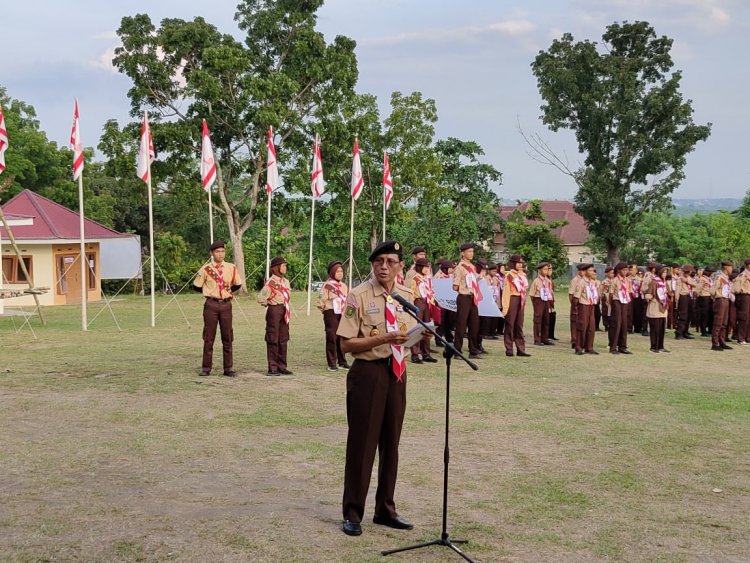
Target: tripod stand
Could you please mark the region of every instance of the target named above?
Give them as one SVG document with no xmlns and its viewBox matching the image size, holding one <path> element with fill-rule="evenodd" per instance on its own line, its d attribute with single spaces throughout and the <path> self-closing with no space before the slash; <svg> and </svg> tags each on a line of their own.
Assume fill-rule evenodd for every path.
<svg viewBox="0 0 750 563">
<path fill-rule="evenodd" d="M 478 366 L 462 355 L 455 347 L 422 321 L 415 313 L 415 306 L 399 296 L 394 296 L 404 307 L 404 308 L 426 331 L 435 336 L 437 342 L 443 344 L 446 369 L 446 389 L 445 422 L 444 451 L 443 463 L 444 467 L 443 480 L 442 527 L 440 538 L 428 542 L 382 551 L 383 557 L 396 553 L 437 545 L 444 546 L 450 548 L 467 561 L 473 563 L 473 560 L 454 544 L 467 544 L 467 540 L 450 539 L 447 529 L 447 506 L 448 484 L 449 451 L 450 389 L 451 364 L 453 356 L 459 357 L 474 370 L 478 370 Z"/>
</svg>

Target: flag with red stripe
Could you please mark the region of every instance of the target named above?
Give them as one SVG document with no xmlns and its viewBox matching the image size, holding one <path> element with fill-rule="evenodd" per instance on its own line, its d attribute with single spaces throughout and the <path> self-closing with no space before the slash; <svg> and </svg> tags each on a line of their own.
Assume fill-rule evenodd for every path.
<svg viewBox="0 0 750 563">
<path fill-rule="evenodd" d="M 74 117 L 70 139 L 70 144 L 73 151 L 73 179 L 77 181 L 83 172 L 84 164 L 84 157 L 83 150 L 80 138 L 79 121 L 79 110 L 77 98 L 76 97 L 74 111 Z"/>
<path fill-rule="evenodd" d="M 150 180 L 150 164 L 155 160 L 155 152 L 151 133 L 146 112 L 145 111 L 141 129 L 140 146 L 137 161 L 137 175 L 145 184 Z"/>
<path fill-rule="evenodd" d="M 351 196 L 356 201 L 361 194 L 364 186 L 363 179 L 360 156 L 359 147 L 357 138 L 355 138 L 353 150 L 352 176 L 351 183 Z"/>
<path fill-rule="evenodd" d="M 5 162 L 5 152 L 9 145 L 9 141 L 7 132 L 5 122 L 2 106 L 0 104 L 0 174 L 6 169 Z"/>
<path fill-rule="evenodd" d="M 312 194 L 314 198 L 318 198 L 325 193 L 325 185 L 320 147 L 319 137 L 316 133 L 314 144 L 311 181 Z"/>
<path fill-rule="evenodd" d="M 216 180 L 216 176 L 217 170 L 213 151 L 206 120 L 202 120 L 202 137 L 201 154 L 200 171 L 202 183 L 202 188 L 207 192 L 209 191 Z"/>
<path fill-rule="evenodd" d="M 393 196 L 393 188 L 391 170 L 390 170 L 388 153 L 384 151 L 384 167 L 383 180 L 384 200 L 385 208 L 388 210 Z"/>
<path fill-rule="evenodd" d="M 273 132 L 272 127 L 269 126 L 268 132 L 267 151 L 267 176 L 266 191 L 269 195 L 278 188 L 279 178 L 276 150 L 273 141 Z"/>
</svg>

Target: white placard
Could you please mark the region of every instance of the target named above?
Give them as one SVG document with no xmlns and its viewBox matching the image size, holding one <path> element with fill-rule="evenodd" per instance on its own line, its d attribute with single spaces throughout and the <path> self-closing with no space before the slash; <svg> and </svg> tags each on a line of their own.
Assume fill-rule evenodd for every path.
<svg viewBox="0 0 750 563">
<path fill-rule="evenodd" d="M 455 312 L 457 309 L 456 304 L 457 292 L 452 289 L 452 279 L 448 278 L 432 279 L 433 288 L 435 292 L 435 299 L 438 305 L 443 309 Z M 479 287 L 483 297 L 478 306 L 480 316 L 495 317 L 501 317 L 503 316 L 493 298 L 492 293 L 485 279 L 479 280 Z"/>
</svg>

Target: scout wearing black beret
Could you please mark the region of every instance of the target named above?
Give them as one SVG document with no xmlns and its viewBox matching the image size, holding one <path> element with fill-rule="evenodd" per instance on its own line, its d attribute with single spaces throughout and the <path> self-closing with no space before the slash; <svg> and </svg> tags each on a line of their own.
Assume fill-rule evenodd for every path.
<svg viewBox="0 0 750 563">
<path fill-rule="evenodd" d="M 385 241 L 376 247 L 367 260 L 372 263 L 378 256 L 385 254 L 394 254 L 398 255 L 399 259 L 403 259 L 403 250 L 401 246 L 398 242 L 394 241 Z"/>
<path fill-rule="evenodd" d="M 460 244 L 459 250 L 463 252 L 463 251 L 475 248 L 473 243 L 465 243 L 461 245 Z"/>
<path fill-rule="evenodd" d="M 213 242 L 210 246 L 209 250 L 212 252 L 217 249 L 226 247 L 226 242 L 222 240 L 218 240 Z"/>
</svg>

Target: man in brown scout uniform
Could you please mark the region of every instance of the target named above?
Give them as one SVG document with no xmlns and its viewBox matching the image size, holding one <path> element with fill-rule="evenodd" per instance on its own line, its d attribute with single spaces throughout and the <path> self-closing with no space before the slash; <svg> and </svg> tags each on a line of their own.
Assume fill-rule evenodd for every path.
<svg viewBox="0 0 750 563">
<path fill-rule="evenodd" d="M 610 286 L 611 301 L 612 307 L 612 317 L 610 318 L 609 341 L 609 350 L 611 354 L 632 354 L 627 345 L 627 338 L 629 322 L 629 304 L 632 299 L 632 289 L 630 280 L 628 276 L 628 265 L 624 263 L 618 263 L 614 269 L 615 275 Z"/>
<path fill-rule="evenodd" d="M 212 260 L 198 272 L 193 283 L 195 290 L 201 292 L 205 298 L 203 313 L 204 324 L 203 337 L 204 341 L 201 376 L 209 376 L 212 367 L 213 348 L 218 324 L 220 330 L 223 349 L 223 371 L 225 376 L 234 377 L 238 374 L 233 369 L 233 350 L 232 305 L 233 293 L 241 288 L 236 267 L 232 264 L 224 261 L 226 251 L 224 241 L 215 241 L 210 247 Z"/>
<path fill-rule="evenodd" d="M 379 453 L 378 483 L 375 499 L 374 523 L 398 529 L 412 529 L 412 525 L 397 514 L 394 498 L 398 467 L 398 449 L 406 405 L 406 368 L 404 343 L 408 340 L 407 333 L 416 323 L 390 295 L 394 291 L 411 302 L 411 293 L 408 287 L 394 283 L 396 274 L 403 265 L 401 245 L 393 241 L 386 241 L 378 246 L 369 257 L 373 276 L 350 292 L 338 330 L 344 352 L 353 354 L 355 360 L 347 375 L 346 400 L 348 429 L 342 509 L 343 513 L 342 531 L 348 535 L 357 536 L 362 533 L 361 526 L 376 448 Z"/>
<path fill-rule="evenodd" d="M 644 288 L 644 296 L 647 302 L 646 316 L 649 324 L 650 346 L 651 353 L 670 353 L 664 347 L 664 338 L 666 327 L 667 312 L 669 301 L 669 294 L 670 290 L 666 280 L 667 273 L 669 268 L 665 266 L 658 265 L 654 268 L 654 272 L 649 278 L 648 286 Z"/>
<path fill-rule="evenodd" d="M 571 348 L 576 349 L 578 347 L 576 342 L 578 330 L 577 308 L 573 307 L 573 294 L 577 291 L 577 287 L 582 281 L 584 273 L 584 269 L 581 269 L 582 264 L 576 265 L 577 271 L 576 276 L 571 280 L 568 293 L 570 306 L 570 324 Z"/>
<path fill-rule="evenodd" d="M 713 295 L 714 299 L 713 306 L 714 317 L 712 331 L 712 351 L 718 351 L 731 350 L 732 348 L 726 344 L 727 330 L 729 312 L 731 289 L 731 284 L 729 277 L 733 269 L 733 263 L 725 260 L 721 262 L 721 270 L 716 278 L 713 290 Z"/>
<path fill-rule="evenodd" d="M 682 274 L 677 283 L 677 292 L 675 296 L 677 300 L 677 326 L 675 336 L 676 339 L 691 339 L 694 337 L 690 333 L 690 322 L 693 311 L 693 305 L 694 293 L 697 286 L 697 280 L 691 275 L 693 272 L 693 266 L 689 264 L 685 264 L 682 268 Z"/>
<path fill-rule="evenodd" d="M 594 264 L 586 263 L 576 266 L 585 273 L 582 281 L 577 284 L 575 292 L 573 296 L 573 306 L 577 308 L 578 330 L 576 340 L 576 355 L 591 354 L 597 355 L 599 353 L 594 350 L 595 325 L 594 310 L 595 305 L 599 302 L 599 292 Z"/>
<path fill-rule="evenodd" d="M 710 336 L 710 320 L 712 305 L 711 297 L 713 286 L 713 281 L 711 276 L 715 271 L 714 267 L 706 266 L 698 277 L 695 291 L 696 297 L 696 306 L 697 326 L 701 336 L 705 337 Z"/>
<path fill-rule="evenodd" d="M 439 326 L 436 331 L 448 341 L 453 343 L 454 337 L 453 333 L 455 325 L 455 320 L 456 312 L 445 309 L 439 308 Z M 439 268 L 434 277 L 436 279 L 452 279 L 455 265 L 452 261 L 446 259 L 440 262 Z"/>
<path fill-rule="evenodd" d="M 421 259 L 426 259 L 426 249 L 421 246 L 417 246 L 412 249 L 411 256 L 412 262 L 410 267 L 405 276 L 403 284 L 410 288 L 412 279 L 415 273 L 416 265 L 417 261 Z"/>
<path fill-rule="evenodd" d="M 750 344 L 750 259 L 744 261 L 744 269 L 739 275 L 736 280 L 736 288 L 735 292 L 736 298 L 738 333 L 738 344 L 745 346 Z"/>
<path fill-rule="evenodd" d="M 317 307 L 322 312 L 324 322 L 326 346 L 326 358 L 328 366 L 328 371 L 337 371 L 339 367 L 348 369 L 349 366 L 341 349 L 340 340 L 336 333 L 345 305 L 346 298 L 348 294 L 348 286 L 342 282 L 344 275 L 343 265 L 341 261 L 332 261 L 327 266 L 328 279 L 320 289 Z"/>
<path fill-rule="evenodd" d="M 605 332 L 609 330 L 611 314 L 611 285 L 614 274 L 613 268 L 611 266 L 607 266 L 604 271 L 604 279 L 601 283 L 601 291 L 600 293 L 602 320 Z"/>
<path fill-rule="evenodd" d="M 529 289 L 529 296 L 531 297 L 533 309 L 533 328 L 534 344 L 538 346 L 555 344 L 549 339 L 550 303 L 553 298 L 552 286 L 549 278 L 550 262 L 540 262 L 537 266 L 538 275 L 533 281 Z"/>
<path fill-rule="evenodd" d="M 516 344 L 516 355 L 520 357 L 527 357 L 532 356 L 525 351 L 525 340 L 523 330 L 524 309 L 529 285 L 524 269 L 524 263 L 521 255 L 512 255 L 508 261 L 508 271 L 506 276 L 502 299 L 506 322 L 504 336 L 504 342 L 506 350 L 506 356 L 513 356 L 513 345 Z"/>
<path fill-rule="evenodd" d="M 267 308 L 266 313 L 266 326 L 265 339 L 267 348 L 268 376 L 293 375 L 291 371 L 287 369 L 287 345 L 289 338 L 289 324 L 291 311 L 290 302 L 291 285 L 285 276 L 287 268 L 287 263 L 283 257 L 274 257 L 270 264 L 271 276 L 262 289 L 257 298 L 258 303 Z"/>
<path fill-rule="evenodd" d="M 454 270 L 453 276 L 452 287 L 458 294 L 456 300 L 457 307 L 454 342 L 454 346 L 458 351 L 462 351 L 464 337 L 468 327 L 469 357 L 473 359 L 480 357 L 480 351 L 478 343 L 479 331 L 478 303 L 481 298 L 478 285 L 479 281 L 476 269 L 472 263 L 474 252 L 474 246 L 471 242 L 460 245 L 461 260 Z"/>
</svg>

